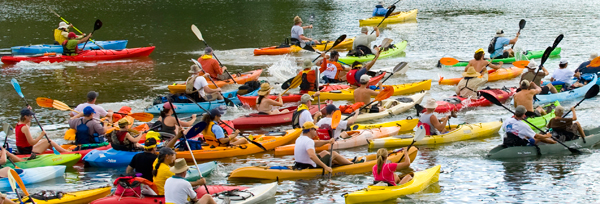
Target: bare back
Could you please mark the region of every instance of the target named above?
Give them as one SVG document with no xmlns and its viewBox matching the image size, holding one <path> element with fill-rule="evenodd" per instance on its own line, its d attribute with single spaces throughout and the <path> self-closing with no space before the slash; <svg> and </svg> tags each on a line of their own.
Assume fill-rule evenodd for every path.
<svg viewBox="0 0 600 204">
<path fill-rule="evenodd" d="M 271 102 L 275 102 L 275 101 L 271 99 L 264 97 L 266 98 L 263 98 L 260 104 L 258 104 L 257 105 L 257 109 L 259 112 L 270 113 L 273 108 L 273 103 Z M 258 100 L 257 98 L 257 104 L 258 102 Z"/>
<path fill-rule="evenodd" d="M 479 60 L 473 59 L 469 61 L 469 65 L 466 66 L 464 71 L 466 72 L 468 67 L 473 66 L 478 73 L 481 73 L 482 69 L 483 71 L 489 63 L 488 61 L 484 60 Z"/>
<path fill-rule="evenodd" d="M 370 103 L 371 102 L 371 98 L 372 96 L 376 96 L 379 93 L 363 86 L 362 86 L 360 87 L 354 91 L 354 99 L 355 103 L 362 102 L 366 104 Z"/>
<path fill-rule="evenodd" d="M 535 90 L 522 90 L 518 92 L 514 95 L 514 106 L 515 108 L 520 105 L 523 105 L 526 109 L 527 111 L 532 112 L 534 111 L 533 106 L 533 97 L 540 92 L 538 91 L 534 89 Z"/>
</svg>

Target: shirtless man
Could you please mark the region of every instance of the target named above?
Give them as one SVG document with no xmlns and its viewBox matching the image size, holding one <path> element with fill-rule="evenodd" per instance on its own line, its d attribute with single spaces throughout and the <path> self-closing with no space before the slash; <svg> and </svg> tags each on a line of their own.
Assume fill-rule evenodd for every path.
<svg viewBox="0 0 600 204">
<path fill-rule="evenodd" d="M 360 87 L 355 90 L 354 93 L 354 101 L 355 103 L 362 102 L 365 104 L 367 104 L 371 102 L 371 98 L 372 96 L 376 96 L 380 93 L 379 92 L 369 89 L 367 86 L 371 77 L 365 74 L 360 77 Z M 369 110 L 368 112 L 375 113 L 383 110 L 384 109 L 376 105 L 372 105 Z M 379 82 L 379 87 L 381 87 L 381 82 Z"/>
<path fill-rule="evenodd" d="M 525 107 L 527 111 L 525 114 L 528 117 L 538 117 L 546 114 L 542 107 L 538 106 L 534 111 L 533 104 L 533 99 L 535 95 L 541 93 L 541 88 L 534 83 L 527 80 L 523 80 L 520 84 L 520 90 L 514 96 L 514 106 L 515 108 L 521 105 Z"/>
<path fill-rule="evenodd" d="M 482 47 L 476 51 L 474 55 L 474 59 L 470 60 L 468 64 L 465 68 L 464 72 L 467 72 L 467 68 L 471 66 L 473 66 L 478 73 L 483 74 L 484 71 L 486 71 L 486 67 L 488 66 L 494 69 L 498 69 L 502 68 L 503 62 L 499 62 L 499 64 L 495 65 L 488 61 L 484 60 L 484 57 L 485 53 Z"/>
</svg>

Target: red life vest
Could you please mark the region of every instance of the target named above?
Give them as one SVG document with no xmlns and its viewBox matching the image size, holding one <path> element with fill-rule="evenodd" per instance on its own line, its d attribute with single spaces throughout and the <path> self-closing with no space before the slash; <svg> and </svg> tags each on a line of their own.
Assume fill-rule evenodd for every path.
<svg viewBox="0 0 600 204">
<path fill-rule="evenodd" d="M 361 85 L 355 80 L 355 76 L 356 72 L 360 70 L 361 69 L 353 69 L 349 71 L 346 75 L 346 79 L 349 84 L 359 86 Z"/>
<path fill-rule="evenodd" d="M 359 102 L 351 105 L 341 105 L 339 108 L 341 112 L 346 114 L 350 114 L 355 111 L 361 108 L 364 104 L 363 102 Z"/>
</svg>

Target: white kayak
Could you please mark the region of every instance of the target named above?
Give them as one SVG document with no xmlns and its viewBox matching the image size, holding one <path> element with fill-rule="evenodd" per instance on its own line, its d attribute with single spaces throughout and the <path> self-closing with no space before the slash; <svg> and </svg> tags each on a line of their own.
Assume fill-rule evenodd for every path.
<svg viewBox="0 0 600 204">
<path fill-rule="evenodd" d="M 39 167 L 23 169 L 14 169 L 20 175 L 21 179 L 25 185 L 42 182 L 64 176 L 66 168 L 66 166 L 62 165 L 55 166 L 51 166 Z M 5 188 L 10 188 L 10 184 L 8 178 L 0 178 L 0 188 L 7 189 Z"/>
<path fill-rule="evenodd" d="M 358 117 L 355 122 L 360 122 L 378 119 L 384 117 L 396 115 L 406 111 L 414 107 L 415 104 L 420 104 L 427 92 L 428 91 L 423 91 L 418 93 L 411 96 L 406 96 L 398 97 L 395 99 L 387 99 L 382 101 L 382 105 L 386 109 L 377 113 L 361 113 Z M 345 113 L 342 117 L 345 118 L 346 117 Z"/>
<path fill-rule="evenodd" d="M 260 185 L 244 190 L 238 190 L 222 192 L 217 194 L 212 197 L 218 203 L 244 204 L 249 204 L 260 203 L 271 198 L 275 196 L 277 190 L 277 186 L 278 186 L 277 182 L 266 184 Z"/>
</svg>

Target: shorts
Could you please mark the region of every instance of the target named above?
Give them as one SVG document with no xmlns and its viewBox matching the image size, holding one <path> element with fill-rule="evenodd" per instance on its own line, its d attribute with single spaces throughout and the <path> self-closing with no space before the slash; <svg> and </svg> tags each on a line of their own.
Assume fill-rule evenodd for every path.
<svg viewBox="0 0 600 204">
<path fill-rule="evenodd" d="M 509 52 L 507 51 L 503 51 L 503 54 L 496 57 L 493 59 L 501 59 L 508 58 L 509 56 Z"/>
<path fill-rule="evenodd" d="M 549 94 L 550 90 L 549 87 L 545 86 L 544 85 L 541 89 L 541 90 L 540 94 L 543 95 Z"/>
<path fill-rule="evenodd" d="M 525 114 L 528 118 L 531 117 L 538 117 L 542 116 L 538 110 L 534 110 L 534 112 L 527 111 Z"/>
<path fill-rule="evenodd" d="M 205 102 L 217 100 L 220 95 L 219 93 L 215 92 L 216 93 L 206 94 L 205 94 L 204 98 L 203 96 L 201 101 L 201 102 Z"/>
<path fill-rule="evenodd" d="M 17 151 L 18 149 L 19 154 L 31 154 L 32 152 L 32 150 L 33 146 L 25 147 L 21 147 L 17 146 Z"/>
<path fill-rule="evenodd" d="M 308 164 L 297 162 L 295 162 L 294 167 L 299 170 L 304 169 L 309 169 L 322 168 L 319 166 L 313 167 L 312 164 Z M 326 165 L 329 166 L 329 161 L 330 157 L 329 153 L 327 156 L 321 157 L 321 156 L 317 154 L 317 156 L 320 160 L 322 162 Z"/>
<path fill-rule="evenodd" d="M 368 112 L 369 110 L 369 113 L 379 113 L 380 109 L 379 111 L 379 106 L 377 105 L 373 105 L 369 108 Z"/>
<path fill-rule="evenodd" d="M 219 74 L 216 79 L 219 80 L 223 81 L 224 80 L 230 79 L 229 75 L 226 73 L 222 73 L 224 74 Z"/>
</svg>

